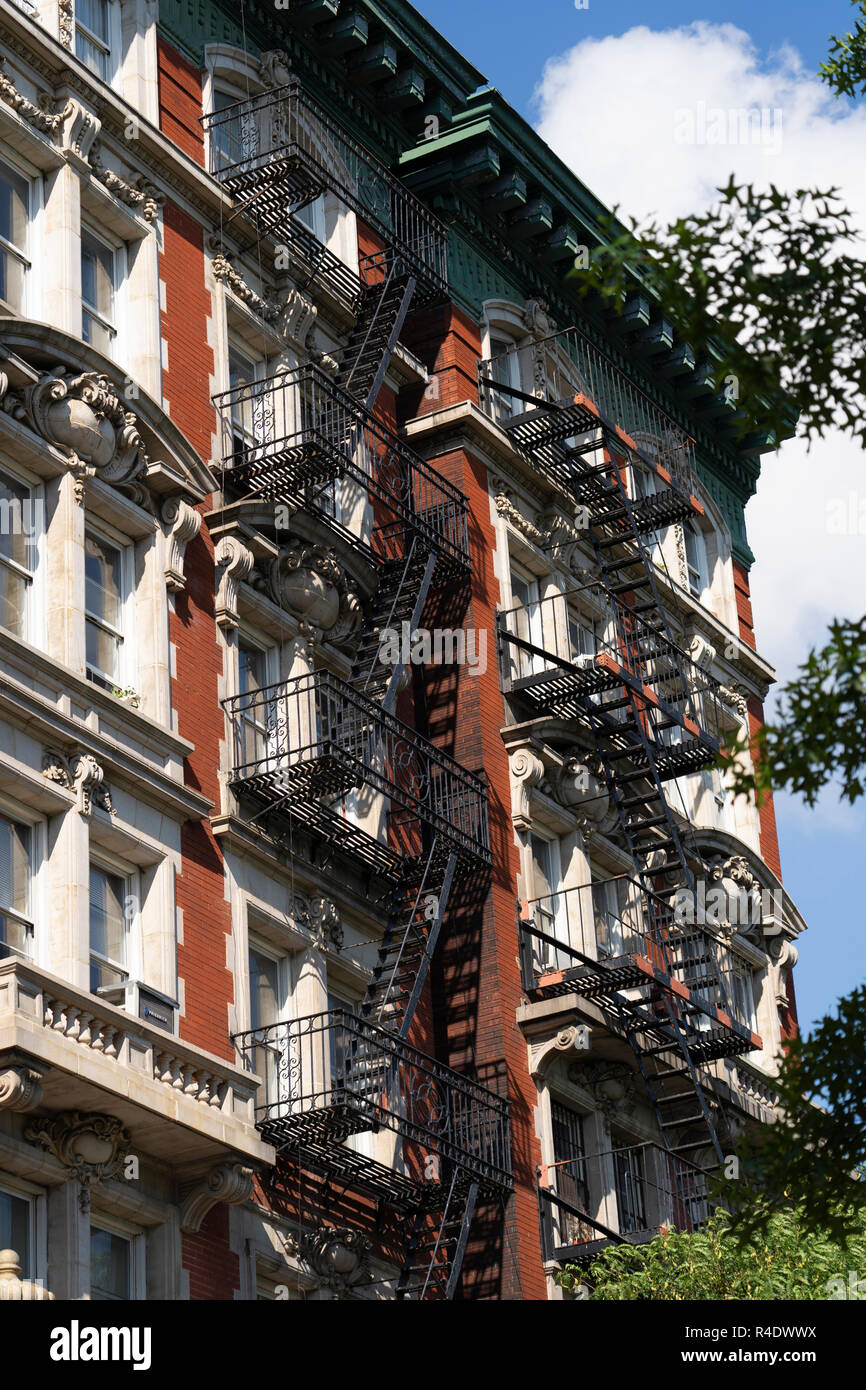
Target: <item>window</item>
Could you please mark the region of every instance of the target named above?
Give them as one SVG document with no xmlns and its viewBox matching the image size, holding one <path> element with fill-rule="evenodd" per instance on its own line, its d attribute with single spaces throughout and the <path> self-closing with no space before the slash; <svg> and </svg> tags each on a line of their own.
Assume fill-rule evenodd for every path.
<svg viewBox="0 0 866 1390">
<path fill-rule="evenodd" d="M 254 1031 L 267 1029 L 285 1020 L 287 1010 L 289 963 L 288 958 L 278 956 L 262 943 L 251 938 L 248 949 L 250 1027 Z M 286 1079 L 279 1076 L 280 1039 L 271 1037 L 262 1046 L 253 1048 L 249 1055 L 253 1071 L 265 1081 L 264 1104 L 272 1105 L 281 1098 L 281 1086 L 286 1086 Z M 303 1084 L 303 1078 L 296 1078 L 295 1084 Z"/>
<path fill-rule="evenodd" d="M 82 339 L 110 358 L 114 356 L 117 333 L 116 297 L 119 278 L 119 252 L 86 229 L 82 227 L 81 242 L 82 313 Z"/>
<path fill-rule="evenodd" d="M 543 644 L 543 626 L 542 609 L 537 578 L 512 566 L 511 576 L 512 611 L 508 620 L 508 630 L 522 642 L 541 648 Z M 517 679 L 537 673 L 545 669 L 545 660 L 539 651 L 529 651 L 525 647 L 515 646 L 512 650 L 512 679 Z"/>
<path fill-rule="evenodd" d="M 514 342 L 508 339 L 491 336 L 489 343 L 490 365 L 490 378 L 493 383 L 517 390 L 521 390 L 521 377 L 519 357 Z M 491 414 L 495 420 L 507 419 L 531 407 L 508 393 L 491 390 Z"/>
<path fill-rule="evenodd" d="M 238 646 L 239 678 L 239 694 L 250 697 L 242 706 L 239 724 L 243 765 L 263 764 L 281 750 L 276 745 L 278 734 L 276 705 L 266 697 L 261 699 L 258 694 L 271 684 L 270 670 L 275 652 L 267 651 L 245 639 L 241 639 Z M 283 739 L 288 738 L 288 731 L 283 728 Z"/>
<path fill-rule="evenodd" d="M 0 958 L 14 954 L 30 958 L 33 953 L 33 940 L 34 930 L 31 904 L 33 869 L 32 861 L 33 833 L 31 827 L 0 816 Z"/>
<path fill-rule="evenodd" d="M 736 1021 L 744 1025 L 755 1033 L 757 1029 L 755 975 L 752 965 L 736 953 L 732 953 L 729 989 L 731 994 L 730 1003 Z"/>
<path fill-rule="evenodd" d="M 34 1278 L 34 1202 L 28 1198 L 0 1188 L 0 1248 L 13 1250 L 17 1253 L 22 1272 L 22 1278 Z"/>
<path fill-rule="evenodd" d="M 115 1232 L 92 1225 L 90 1239 L 90 1295 L 92 1300 L 101 1301 L 130 1300 L 136 1298 L 133 1250 L 133 1239 Z"/>
<path fill-rule="evenodd" d="M 36 504 L 30 488 L 0 470 L 0 625 L 23 639 L 29 635 L 29 604 L 34 573 L 37 561 Z"/>
<path fill-rule="evenodd" d="M 683 526 L 689 592 L 697 599 L 701 600 L 707 586 L 706 547 L 703 535 L 693 522 L 686 522 Z"/>
<path fill-rule="evenodd" d="M 558 1195 L 590 1216 L 590 1198 L 584 1136 L 583 1117 L 558 1101 L 551 1101 L 551 1116 L 555 1180 L 553 1184 Z M 595 1231 L 573 1212 L 561 1210 L 556 1218 L 558 1229 L 555 1238 L 557 1245 L 575 1244 L 595 1237 Z"/>
<path fill-rule="evenodd" d="M 626 954 L 630 945 L 630 936 L 625 925 L 626 907 L 629 889 L 628 877 L 621 876 L 610 879 L 603 879 L 593 883 L 593 896 L 595 912 L 597 949 L 599 958 L 613 959 Z"/>
<path fill-rule="evenodd" d="M 91 530 L 85 533 L 85 585 L 86 667 L 88 679 L 107 689 L 117 689 L 122 683 L 124 648 L 124 632 L 129 586 L 127 580 L 128 557 L 126 550 Z"/>
<path fill-rule="evenodd" d="M 633 1147 L 618 1147 L 614 1153 L 615 1188 L 620 1234 L 627 1234 L 647 1229 L 647 1222 L 645 1196 L 644 1163 L 645 1150 Z"/>
<path fill-rule="evenodd" d="M 571 660 L 577 662 L 582 657 L 593 658 L 597 650 L 597 638 L 595 622 L 582 613 L 578 613 L 574 608 L 569 607 L 567 617 L 569 641 L 569 654 Z"/>
<path fill-rule="evenodd" d="M 299 221 L 315 236 L 318 241 L 324 244 L 327 239 L 324 195 L 321 194 L 313 200 L 295 211 L 294 216 Z"/>
<path fill-rule="evenodd" d="M 128 893 L 128 881 L 122 876 L 91 864 L 90 873 L 90 990 L 95 993 L 114 996 L 111 1002 L 122 1002 L 128 977 L 129 935 L 127 915 L 125 910 Z"/>
<path fill-rule="evenodd" d="M 232 454 L 241 457 L 247 449 L 261 442 L 264 435 L 265 412 L 267 408 L 267 398 L 263 393 L 252 389 L 255 382 L 262 380 L 265 375 L 265 363 L 255 362 L 234 346 L 229 347 L 229 386 L 234 395 L 231 402 Z"/>
<path fill-rule="evenodd" d="M 27 179 L 6 164 L 0 164 L 0 300 L 5 308 L 16 313 L 23 313 L 26 308 L 26 286 L 30 263 L 27 256 L 30 201 L 30 187 Z"/>
<path fill-rule="evenodd" d="M 111 0 L 75 0 L 75 55 L 96 75 L 105 82 L 110 82 L 114 74 L 117 45 L 115 35 L 116 20 L 115 7 Z"/>
</svg>

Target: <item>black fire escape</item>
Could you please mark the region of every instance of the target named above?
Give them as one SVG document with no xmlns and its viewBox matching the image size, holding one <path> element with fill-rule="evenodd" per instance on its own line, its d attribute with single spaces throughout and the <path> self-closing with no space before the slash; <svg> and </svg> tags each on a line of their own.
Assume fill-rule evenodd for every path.
<svg viewBox="0 0 866 1390">
<path fill-rule="evenodd" d="M 524 905 L 519 926 L 524 988 L 532 998 L 568 993 L 596 1001 L 612 1031 L 628 1041 L 651 1100 L 673 1178 L 692 1195 L 694 1162 L 701 1172 L 723 1161 L 712 1076 L 716 1059 L 749 1051 L 761 1043 L 730 1005 L 730 953 L 714 935 L 676 911 L 696 890 L 688 825 L 675 814 L 665 789 L 676 779 L 714 764 L 732 719 L 715 681 L 676 646 L 661 598 L 652 548 L 654 534 L 701 511 L 691 485 L 692 441 L 577 329 L 569 329 L 536 348 L 541 360 L 553 363 L 551 399 L 536 398 L 511 386 L 496 363 L 481 363 L 481 399 L 527 459 L 581 508 L 599 582 L 499 616 L 504 691 L 531 714 L 572 719 L 590 735 L 594 769 L 614 809 L 634 867 L 627 914 L 611 934 L 609 909 L 592 898 L 597 885 Z M 618 1238 L 584 1204 L 580 1218 L 606 1238 Z M 540 1191 L 543 1215 L 556 1185 Z"/>
<path fill-rule="evenodd" d="M 511 1186 L 507 1101 L 417 1051 L 407 1041 L 447 909 L 465 883 L 490 869 L 486 786 L 393 713 L 404 666 L 381 661 L 380 636 L 420 627 L 428 600 L 445 591 L 458 600 L 468 593 L 469 562 L 466 499 L 372 413 L 410 306 L 436 302 L 446 294 L 444 228 L 296 82 L 209 118 L 213 171 L 257 232 L 288 251 L 294 282 L 303 287 L 304 275 L 355 311 L 355 325 L 334 374 L 312 363 L 230 390 L 216 400 L 223 424 L 223 488 L 227 500 L 257 502 L 313 515 L 344 545 L 363 555 L 378 576 L 377 590 L 357 646 L 348 682 L 323 669 L 225 701 L 233 738 L 231 785 L 240 803 L 279 837 L 285 827 L 303 829 L 317 845 L 337 851 L 390 887 L 386 926 L 359 1015 L 334 1010 L 241 1036 L 235 1042 L 264 1082 L 257 1117 L 262 1134 L 278 1151 L 402 1213 L 406 1224 L 405 1261 L 393 1295 L 402 1299 L 453 1298 L 477 1200 L 499 1199 Z M 325 192 L 356 213 L 379 248 L 361 259 L 359 277 L 313 235 L 300 213 Z"/>
</svg>

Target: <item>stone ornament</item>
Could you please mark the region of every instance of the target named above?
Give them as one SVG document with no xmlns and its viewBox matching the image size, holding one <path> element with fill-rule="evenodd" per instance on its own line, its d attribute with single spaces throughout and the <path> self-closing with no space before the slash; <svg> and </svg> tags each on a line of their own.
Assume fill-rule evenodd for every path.
<svg viewBox="0 0 866 1390">
<path fill-rule="evenodd" d="M 123 1170 L 131 1142 L 129 1133 L 115 1116 L 77 1112 L 66 1112 L 54 1117 L 42 1117 L 25 1128 L 24 1137 L 29 1142 L 39 1145 L 55 1157 L 81 1185 L 81 1207 L 84 1212 L 89 1209 L 90 1189 L 92 1185 L 115 1177 Z"/>
<path fill-rule="evenodd" d="M 362 1232 L 348 1228 L 323 1228 L 301 1238 L 300 1245 L 300 1255 L 319 1276 L 327 1287 L 338 1296 L 345 1296 L 371 1280 L 370 1259 L 372 1243 Z"/>
<path fill-rule="evenodd" d="M 363 618 L 360 600 L 347 582 L 345 572 L 336 560 L 336 551 L 331 547 L 297 544 L 282 548 L 268 569 L 267 582 L 270 595 L 277 604 L 307 625 L 336 642 L 345 640 L 357 631 Z"/>
<path fill-rule="evenodd" d="M 635 1075 L 625 1064 L 611 1061 L 587 1061 L 570 1065 L 568 1073 L 570 1079 L 589 1093 L 598 1109 L 608 1120 L 631 1117 L 637 1107 L 638 1093 Z"/>
<path fill-rule="evenodd" d="M 229 288 L 235 296 L 263 320 L 270 322 L 278 316 L 281 307 L 273 300 L 263 297 L 251 288 L 232 264 L 230 259 L 223 250 L 219 249 L 213 255 L 211 261 L 211 269 L 215 279 Z"/>
<path fill-rule="evenodd" d="M 324 897 L 318 897 L 310 901 L 307 917 L 308 923 L 318 949 L 330 947 L 339 952 L 342 948 L 344 941 L 344 932 L 339 911 L 333 901 Z"/>
<path fill-rule="evenodd" d="M 105 784 L 103 769 L 89 752 L 75 755 L 68 759 L 60 751 L 48 749 L 43 754 L 42 773 L 47 779 L 77 792 L 79 813 L 86 818 L 90 817 L 94 803 L 110 815 L 116 814 L 112 804 L 110 788 Z"/>
<path fill-rule="evenodd" d="M 59 365 L 21 393 L 4 390 L 0 407 L 14 418 L 24 423 L 65 455 L 76 479 L 76 499 L 83 503 L 85 482 L 88 477 L 99 476 L 103 481 L 122 488 L 132 485 L 146 474 L 148 460 L 134 414 L 127 410 L 110 379 L 98 372 L 77 373 Z"/>
<path fill-rule="evenodd" d="M 254 1170 L 239 1164 L 225 1163 L 213 1168 L 205 1178 L 187 1193 L 181 1209 L 180 1220 L 181 1229 L 188 1232 L 198 1232 L 204 1219 L 213 1207 L 220 1203 L 238 1205 L 250 1199 L 253 1190 Z"/>
<path fill-rule="evenodd" d="M 251 575 L 254 563 L 254 554 L 236 538 L 231 536 L 223 536 L 216 544 L 214 556 L 218 576 L 216 600 L 216 621 L 219 627 L 225 631 L 237 629 L 239 625 L 238 602 L 240 583 Z"/>
<path fill-rule="evenodd" d="M 586 1024 L 574 1024 L 563 1027 L 553 1036 L 541 1042 L 530 1044 L 530 1074 L 537 1078 L 543 1076 L 554 1062 L 571 1053 L 579 1054 L 591 1050 L 591 1030 Z"/>
<path fill-rule="evenodd" d="M 41 1073 L 25 1065 L 11 1065 L 0 1072 L 0 1110 L 23 1112 L 36 1109 L 41 1104 L 43 1096 L 41 1081 Z"/>
<path fill-rule="evenodd" d="M 186 579 L 184 573 L 184 557 L 186 548 L 189 542 L 197 537 L 201 529 L 202 515 L 180 497 L 170 499 L 163 504 L 160 514 L 168 544 L 168 553 L 165 571 L 165 580 L 167 588 L 173 592 L 182 592 L 186 585 Z"/>
</svg>

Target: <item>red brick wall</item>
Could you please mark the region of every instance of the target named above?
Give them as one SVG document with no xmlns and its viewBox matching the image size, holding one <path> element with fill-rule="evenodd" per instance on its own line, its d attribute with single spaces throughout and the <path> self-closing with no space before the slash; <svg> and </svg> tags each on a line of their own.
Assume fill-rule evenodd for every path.
<svg viewBox="0 0 866 1390">
<path fill-rule="evenodd" d="M 221 1203 L 208 1212 L 198 1233 L 184 1233 L 182 1237 L 182 1262 L 189 1275 L 189 1296 L 192 1301 L 232 1301 L 239 1284 L 239 1259 L 229 1248 L 229 1207 Z"/>
<path fill-rule="evenodd" d="M 203 130 L 199 119 L 202 114 L 202 84 L 200 71 L 160 37 L 158 37 L 158 81 L 160 128 L 165 136 L 200 165 L 204 165 L 204 149 Z"/>
<path fill-rule="evenodd" d="M 204 228 L 171 201 L 164 209 L 164 238 L 159 271 L 165 294 L 160 330 L 165 346 L 163 392 L 168 412 L 204 461 L 210 460 L 216 419 L 210 397 L 214 360 L 207 341 L 212 302 L 205 285 Z M 222 858 L 208 822 L 186 824 L 181 833 L 182 868 L 177 881 L 177 904 L 182 913 L 183 939 L 178 948 L 178 974 L 183 983 L 181 1037 L 230 1061 L 235 1061 L 228 1029 L 228 1008 L 233 999 L 233 979 L 226 967 L 226 938 L 231 932 L 230 908 L 225 900 Z M 176 653 L 171 695 L 179 734 L 195 745 L 183 768 L 186 783 L 219 805 L 218 766 L 224 729 L 218 686 L 222 665 L 215 621 L 213 544 L 205 528 L 187 548 L 185 560 L 186 589 L 175 597 L 175 610 L 170 616 L 170 638 Z M 228 1208 L 222 1204 L 211 1211 L 198 1234 L 183 1236 L 183 1263 L 189 1274 L 191 1299 L 231 1300 L 238 1285 L 238 1262 L 228 1245 Z M 160 115 L 163 132 L 201 163 L 201 86 L 199 73 L 160 39 L 159 44 Z"/>
</svg>

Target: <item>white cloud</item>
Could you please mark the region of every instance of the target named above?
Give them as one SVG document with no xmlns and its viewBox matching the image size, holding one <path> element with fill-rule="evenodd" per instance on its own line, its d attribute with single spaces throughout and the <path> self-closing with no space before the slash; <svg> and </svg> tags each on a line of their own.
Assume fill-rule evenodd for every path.
<svg viewBox="0 0 866 1390">
<path fill-rule="evenodd" d="M 784 188 L 840 185 L 850 207 L 866 230 L 866 108 L 838 102 L 789 46 L 762 60 L 748 35 L 734 26 L 698 22 L 683 28 L 655 32 L 643 25 L 617 37 L 587 40 L 547 64 L 536 92 L 540 133 L 585 183 L 608 204 L 619 204 L 622 216 L 670 218 L 704 208 L 729 176 Z M 758 646 L 779 668 L 780 679 L 790 676 L 811 643 L 821 642 L 827 619 L 835 614 L 855 617 L 862 613 L 866 534 L 839 536 L 827 527 L 828 505 L 853 493 L 866 509 L 866 456 L 853 442 L 835 434 L 807 451 L 800 440 L 787 442 L 775 457 L 764 456 L 758 494 L 747 509 L 748 536 L 758 559 L 751 576 Z M 773 117 L 767 117 L 768 143 L 681 143 L 684 110 L 694 112 L 697 132 L 702 110 L 706 137 L 721 130 L 712 112 L 753 110 L 781 111 L 781 139 L 773 139 Z"/>
</svg>

